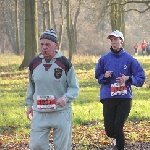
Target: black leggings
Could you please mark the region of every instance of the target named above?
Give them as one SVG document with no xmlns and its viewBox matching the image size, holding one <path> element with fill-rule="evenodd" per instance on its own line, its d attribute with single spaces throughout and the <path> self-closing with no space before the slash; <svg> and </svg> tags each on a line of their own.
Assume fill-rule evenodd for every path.
<svg viewBox="0 0 150 150">
<path fill-rule="evenodd" d="M 118 99 L 105 99 L 103 102 L 103 108 L 104 124 L 106 133 L 108 137 L 115 138 L 116 140 L 116 142 L 117 150 L 124 150 L 125 139 L 123 129 L 125 122 L 129 115 L 132 104 L 132 100 L 130 99 L 120 98 Z"/>
</svg>

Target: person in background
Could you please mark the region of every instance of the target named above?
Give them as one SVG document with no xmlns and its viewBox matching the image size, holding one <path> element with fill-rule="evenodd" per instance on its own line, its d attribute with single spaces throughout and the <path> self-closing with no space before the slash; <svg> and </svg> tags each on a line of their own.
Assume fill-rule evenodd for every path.
<svg viewBox="0 0 150 150">
<path fill-rule="evenodd" d="M 74 68 L 70 61 L 57 50 L 58 44 L 58 39 L 55 30 L 51 28 L 51 29 L 45 31 L 41 34 L 40 39 L 40 45 L 41 53 L 35 58 L 31 62 L 29 66 L 29 82 L 27 91 L 27 95 L 25 99 L 25 104 L 27 108 L 26 113 L 28 119 L 31 120 L 31 124 L 30 141 L 29 146 L 30 150 L 49 150 L 53 147 L 49 143 L 48 135 L 49 135 L 51 129 L 53 129 L 53 142 L 55 150 L 71 150 L 72 138 L 71 140 L 72 134 L 72 108 L 71 104 L 77 97 L 79 93 L 79 84 L 75 73 Z"/>
<path fill-rule="evenodd" d="M 136 57 L 138 54 L 138 44 L 137 42 L 134 46 L 135 54 Z"/>
<path fill-rule="evenodd" d="M 126 52 L 122 46 L 124 39 L 122 32 L 118 30 L 111 32 L 111 34 L 106 38 L 110 39 L 111 47 L 109 52 L 101 57 L 96 65 L 95 72 L 95 78 L 99 81 L 97 82 L 101 85 L 100 90 L 100 100 L 103 105 L 103 109 L 104 123 L 106 133 L 108 137 L 113 138 L 114 138 L 114 145 L 113 149 L 120 150 L 124 150 L 125 140 L 123 129 L 125 122 L 129 115 L 131 109 L 132 101 L 132 85 L 139 87 L 140 87 L 144 84 L 145 80 L 145 74 L 143 69 L 139 62 L 129 54 Z"/>
<path fill-rule="evenodd" d="M 142 43 L 141 44 L 141 46 L 143 58 L 146 53 L 146 50 L 147 44 L 144 39 Z"/>
<path fill-rule="evenodd" d="M 149 56 L 150 52 L 150 43 L 148 41 L 147 44 L 147 48 L 146 46 L 147 52 L 147 56 Z"/>
</svg>

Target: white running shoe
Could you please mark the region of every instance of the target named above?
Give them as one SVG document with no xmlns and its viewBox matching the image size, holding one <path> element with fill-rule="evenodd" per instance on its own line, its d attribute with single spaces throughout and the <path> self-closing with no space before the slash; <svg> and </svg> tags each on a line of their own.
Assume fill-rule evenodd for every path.
<svg viewBox="0 0 150 150">
<path fill-rule="evenodd" d="M 113 146 L 114 147 L 110 150 L 117 150 L 116 145 L 116 139 L 114 139 L 112 144 Z"/>
<path fill-rule="evenodd" d="M 113 146 L 116 146 L 116 139 L 114 139 L 113 142 Z"/>
</svg>

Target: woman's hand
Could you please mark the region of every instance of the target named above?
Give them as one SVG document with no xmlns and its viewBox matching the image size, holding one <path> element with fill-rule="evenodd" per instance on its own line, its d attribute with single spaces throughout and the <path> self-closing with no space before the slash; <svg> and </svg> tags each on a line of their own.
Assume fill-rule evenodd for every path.
<svg viewBox="0 0 150 150">
<path fill-rule="evenodd" d="M 111 76 L 113 72 L 114 71 L 106 71 L 105 75 L 104 73 L 104 78 L 108 78 L 111 77 Z"/>
<path fill-rule="evenodd" d="M 121 74 L 121 77 L 116 78 L 116 82 L 120 85 L 123 85 L 121 84 L 125 83 L 125 80 L 126 82 L 129 78 L 129 76 L 125 76 L 124 74 Z"/>
</svg>

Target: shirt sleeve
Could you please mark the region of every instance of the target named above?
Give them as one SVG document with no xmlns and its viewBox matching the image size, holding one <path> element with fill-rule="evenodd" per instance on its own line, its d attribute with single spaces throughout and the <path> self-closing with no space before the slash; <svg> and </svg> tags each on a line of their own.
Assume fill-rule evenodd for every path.
<svg viewBox="0 0 150 150">
<path fill-rule="evenodd" d="M 135 59 L 132 61 L 132 78 L 131 76 L 132 80 L 132 85 L 139 87 L 142 87 L 145 81 L 145 73 L 143 68 L 139 62 Z"/>
<path fill-rule="evenodd" d="M 105 84 L 109 83 L 110 78 L 104 78 L 105 73 L 104 70 L 104 62 L 103 58 L 100 58 L 98 61 L 97 65 L 96 63 L 95 74 L 95 78 L 98 79 L 98 83 L 101 84 Z"/>
<path fill-rule="evenodd" d="M 29 81 L 27 91 L 27 95 L 24 101 L 25 106 L 30 107 L 34 106 L 33 105 L 33 101 L 34 103 L 33 97 L 35 90 L 34 81 L 33 81 L 31 72 L 30 69 L 28 75 L 29 77 Z"/>
<path fill-rule="evenodd" d="M 78 80 L 75 73 L 73 65 L 69 70 L 67 74 L 67 81 L 68 85 L 67 89 L 67 93 L 64 94 L 64 98 L 65 96 L 67 100 L 67 102 L 72 102 L 73 101 L 78 97 L 79 93 L 79 85 Z"/>
</svg>

